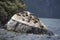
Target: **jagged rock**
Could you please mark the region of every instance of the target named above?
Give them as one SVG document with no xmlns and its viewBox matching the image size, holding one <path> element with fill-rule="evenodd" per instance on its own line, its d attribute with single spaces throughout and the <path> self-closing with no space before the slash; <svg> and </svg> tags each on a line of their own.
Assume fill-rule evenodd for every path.
<svg viewBox="0 0 60 40">
<path fill-rule="evenodd" d="M 12 16 L 10 20 L 9 22 L 8 20 L 8 23 L 6 25 L 7 30 L 12 31 L 23 33 L 29 33 L 38 34 L 42 34 L 53 35 L 53 32 L 49 31 L 45 25 L 36 17 L 29 12 L 28 11 L 24 11 L 19 13 L 18 13 Z"/>
<path fill-rule="evenodd" d="M 8 19 L 9 21 L 10 19 L 14 14 L 19 12 L 25 10 L 25 5 L 22 0 L 0 0 L 0 22 L 3 26 L 6 22 L 7 24 Z"/>
</svg>

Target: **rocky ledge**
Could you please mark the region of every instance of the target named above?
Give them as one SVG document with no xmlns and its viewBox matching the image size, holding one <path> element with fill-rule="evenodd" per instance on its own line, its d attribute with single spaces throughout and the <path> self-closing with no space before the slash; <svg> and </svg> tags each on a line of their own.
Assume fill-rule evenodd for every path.
<svg viewBox="0 0 60 40">
<path fill-rule="evenodd" d="M 29 12 L 28 11 L 24 11 L 19 13 L 17 14 L 19 15 L 16 14 L 11 17 L 10 21 L 8 21 L 8 22 L 5 26 L 5 28 L 9 31 L 11 31 L 19 33 L 23 33 L 36 34 L 43 34 L 50 35 L 54 35 L 53 32 L 49 31 L 47 27 L 46 29 L 46 27 L 42 22 L 41 23 L 39 19 L 34 16 Z M 27 16 L 24 14 L 28 14 L 27 15 L 28 18 L 24 17 Z M 25 16 L 20 16 L 23 15 Z M 34 19 L 33 21 L 31 20 Z M 31 16 L 31 18 L 29 17 Z M 27 19 L 29 19 L 30 18 L 30 20 Z M 29 22 L 27 22 L 28 20 Z M 21 13 L 22 13 L 22 14 L 21 15 Z M 18 16 L 15 16 L 16 15 Z M 33 17 L 32 18 L 32 16 L 33 16 Z M 25 20 L 22 20 L 23 19 Z M 31 23 L 31 21 L 32 21 L 32 22 Z M 35 22 L 36 21 L 38 22 Z M 38 24 L 39 24 L 39 25 L 38 26 Z"/>
</svg>

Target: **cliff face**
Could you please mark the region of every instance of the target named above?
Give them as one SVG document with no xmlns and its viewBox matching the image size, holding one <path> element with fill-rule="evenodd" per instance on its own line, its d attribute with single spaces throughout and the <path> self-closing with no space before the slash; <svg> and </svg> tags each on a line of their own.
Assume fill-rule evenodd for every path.
<svg viewBox="0 0 60 40">
<path fill-rule="evenodd" d="M 25 10 L 26 7 L 22 0 L 0 0 L 0 24 L 3 24 L 4 25 L 11 17 L 12 16 L 16 13 L 20 12 L 21 11 Z"/>
</svg>

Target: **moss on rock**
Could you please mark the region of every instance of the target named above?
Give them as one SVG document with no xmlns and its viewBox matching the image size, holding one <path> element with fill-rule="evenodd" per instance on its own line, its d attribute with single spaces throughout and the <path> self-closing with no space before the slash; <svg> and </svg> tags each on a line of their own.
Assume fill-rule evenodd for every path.
<svg viewBox="0 0 60 40">
<path fill-rule="evenodd" d="M 0 23 L 4 25 L 11 17 L 12 16 L 16 13 L 17 13 L 26 9 L 26 7 L 22 0 L 0 0 Z"/>
</svg>

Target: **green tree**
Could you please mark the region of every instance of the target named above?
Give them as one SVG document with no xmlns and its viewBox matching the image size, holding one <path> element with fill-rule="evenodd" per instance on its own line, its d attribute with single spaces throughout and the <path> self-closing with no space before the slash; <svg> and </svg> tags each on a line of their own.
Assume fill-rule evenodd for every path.
<svg viewBox="0 0 60 40">
<path fill-rule="evenodd" d="M 16 13 L 20 13 L 18 12 L 22 11 L 26 9 L 26 5 L 24 4 L 22 0 L 0 0 L 0 23 L 4 25 L 11 17 L 12 16 Z"/>
</svg>

